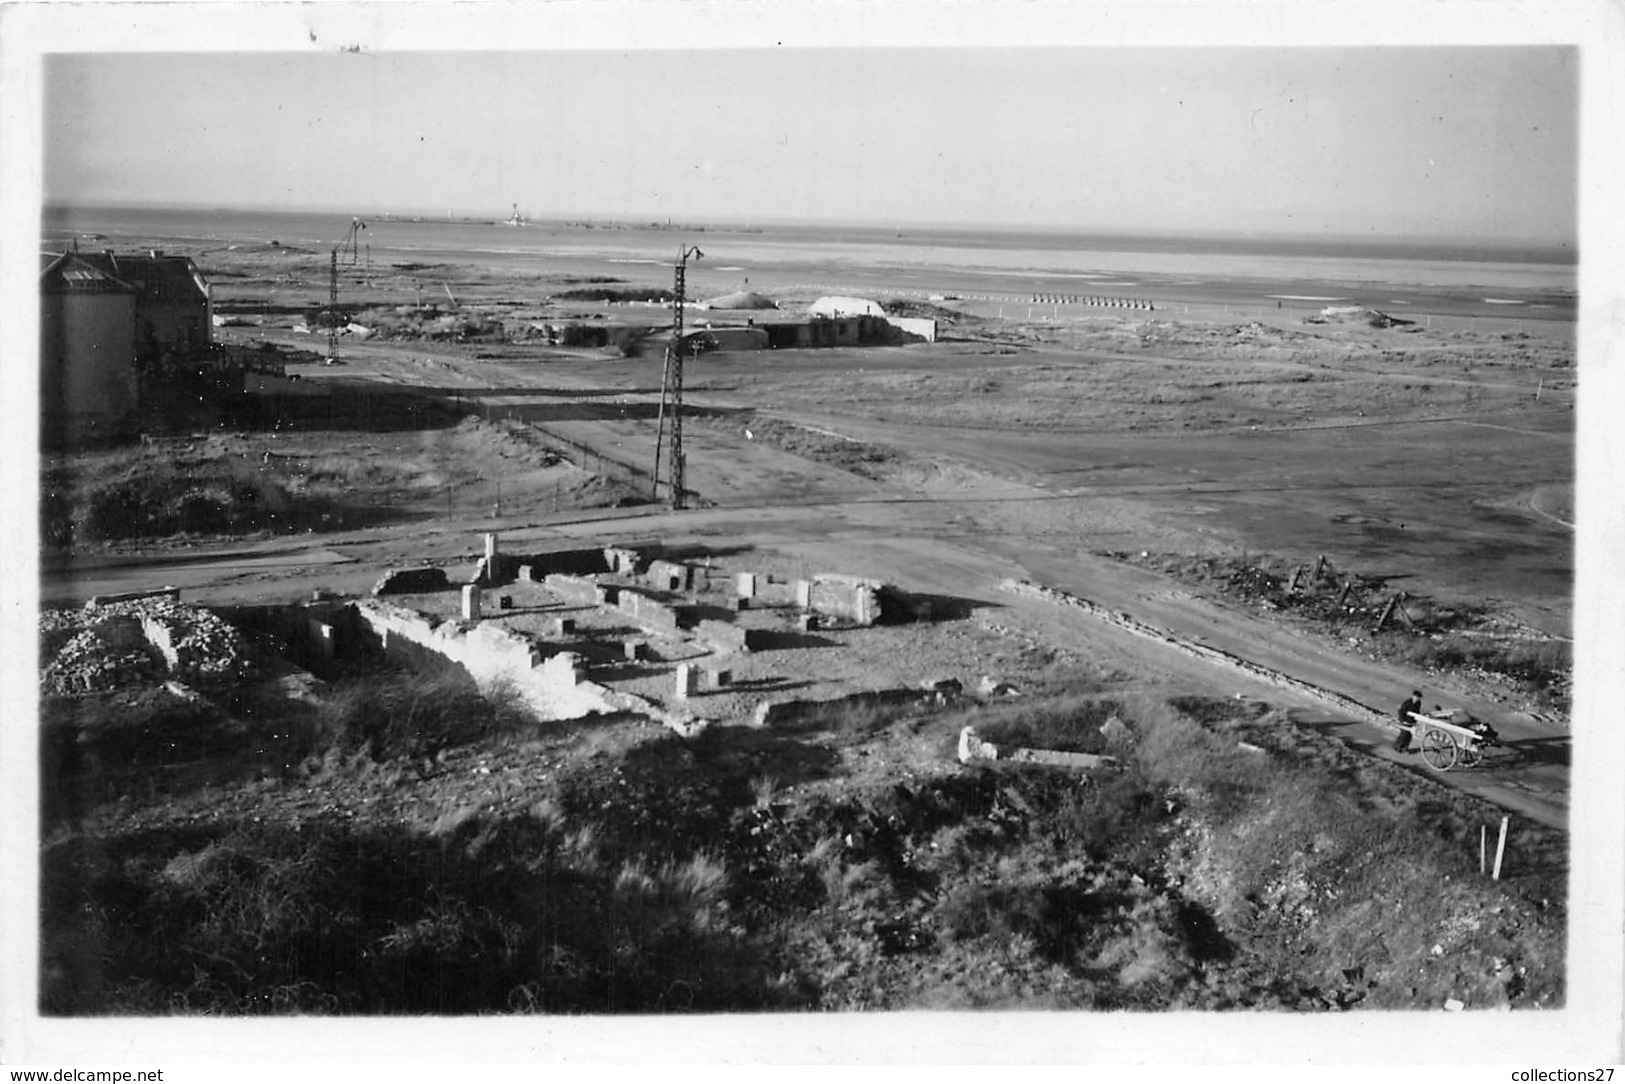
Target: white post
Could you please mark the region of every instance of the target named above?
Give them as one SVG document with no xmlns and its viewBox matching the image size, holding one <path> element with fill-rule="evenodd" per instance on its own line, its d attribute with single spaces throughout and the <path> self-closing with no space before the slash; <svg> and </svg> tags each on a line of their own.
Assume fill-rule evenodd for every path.
<svg viewBox="0 0 1625 1084">
<path fill-rule="evenodd" d="M 1480 853 L 1480 872 L 1482 876 L 1485 873 L 1487 864 L 1486 860 L 1487 854 L 1487 826 L 1481 824 Z"/>
<path fill-rule="evenodd" d="M 1495 859 L 1492 879 L 1499 881 L 1509 820 L 1509 816 L 1503 816 Z"/>
<path fill-rule="evenodd" d="M 1537 386 L 1536 401 L 1539 402 L 1543 388 L 1543 376 L 1539 378 Z"/>
</svg>

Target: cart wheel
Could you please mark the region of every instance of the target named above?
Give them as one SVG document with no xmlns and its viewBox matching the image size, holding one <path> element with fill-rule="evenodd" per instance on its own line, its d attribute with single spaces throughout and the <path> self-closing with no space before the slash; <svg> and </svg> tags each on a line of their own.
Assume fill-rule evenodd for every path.
<svg viewBox="0 0 1625 1084">
<path fill-rule="evenodd" d="M 1422 757 L 1428 765 L 1440 771 L 1447 771 L 1456 764 L 1458 748 L 1452 736 L 1444 731 L 1429 729 L 1422 742 Z"/>
<path fill-rule="evenodd" d="M 1472 742 L 1459 747 L 1461 763 L 1467 768 L 1476 768 L 1484 759 L 1484 748 L 1479 742 Z"/>
</svg>

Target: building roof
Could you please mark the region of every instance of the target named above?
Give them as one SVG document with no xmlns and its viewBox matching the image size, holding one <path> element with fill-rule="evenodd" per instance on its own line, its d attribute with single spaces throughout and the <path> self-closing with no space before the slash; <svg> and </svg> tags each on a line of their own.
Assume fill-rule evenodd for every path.
<svg viewBox="0 0 1625 1084">
<path fill-rule="evenodd" d="M 138 292 L 134 286 L 112 274 L 82 259 L 76 253 L 56 254 L 42 254 L 42 267 L 40 275 L 41 290 L 45 293 L 81 293 L 132 294 Z"/>
<path fill-rule="evenodd" d="M 702 307 L 721 310 L 755 310 L 778 309 L 777 303 L 765 295 L 752 291 L 739 291 L 711 299 L 702 303 Z"/>
<path fill-rule="evenodd" d="M 866 315 L 885 316 L 885 309 L 874 300 L 842 296 L 826 296 L 816 300 L 808 308 L 808 314 L 836 317 Z"/>
<path fill-rule="evenodd" d="M 118 254 L 109 250 L 97 253 L 75 252 L 65 254 L 59 261 L 72 261 L 75 269 L 90 269 L 111 280 L 127 284 L 146 302 L 204 302 L 209 297 L 206 283 L 192 260 L 185 256 L 167 256 L 160 252 L 141 254 Z"/>
</svg>

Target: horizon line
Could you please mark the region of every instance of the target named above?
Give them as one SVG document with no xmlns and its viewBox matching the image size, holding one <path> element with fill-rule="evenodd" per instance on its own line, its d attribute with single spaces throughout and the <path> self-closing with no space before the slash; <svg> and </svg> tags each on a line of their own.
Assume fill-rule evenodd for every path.
<svg viewBox="0 0 1625 1084">
<path fill-rule="evenodd" d="M 1445 246 L 1468 251 L 1538 251 L 1577 260 L 1579 241 L 1529 237 L 1486 238 L 1480 235 L 1420 234 L 1410 231 L 1393 234 L 1230 229 L 1207 227 L 1170 228 L 1151 225 L 1099 225 L 1045 222 L 972 222 L 878 217 L 739 216 L 667 215 L 663 219 L 671 228 L 730 228 L 785 227 L 906 231 L 910 229 L 948 233 L 1055 234 L 1127 239 L 1194 237 L 1222 241 L 1338 244 L 1354 246 L 1383 246 L 1416 249 Z M 44 200 L 41 205 L 42 218 L 49 213 L 82 210 L 135 211 L 173 211 L 182 213 L 320 215 L 476 223 L 505 223 L 509 216 L 495 210 L 447 209 L 443 220 L 439 212 L 419 208 L 344 210 L 322 205 L 226 205 L 132 199 L 110 200 L 93 198 Z M 526 223 L 609 225 L 662 227 L 662 216 L 645 211 L 563 210 L 524 216 Z"/>
</svg>

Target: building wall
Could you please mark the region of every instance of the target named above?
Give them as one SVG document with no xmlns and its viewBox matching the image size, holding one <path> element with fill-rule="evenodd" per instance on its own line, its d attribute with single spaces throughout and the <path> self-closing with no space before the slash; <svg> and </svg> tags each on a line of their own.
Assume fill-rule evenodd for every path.
<svg viewBox="0 0 1625 1084">
<path fill-rule="evenodd" d="M 167 351 L 181 356 L 205 350 L 212 339 L 212 323 L 209 303 L 201 298 L 195 301 L 157 301 L 143 299 L 138 309 L 136 342 L 138 350 L 160 353 Z"/>
<path fill-rule="evenodd" d="M 75 445 L 89 443 L 118 434 L 129 425 L 137 405 L 137 383 L 135 365 L 135 299 L 132 294 L 98 293 L 47 293 L 41 297 L 41 410 L 47 438 Z"/>
</svg>

